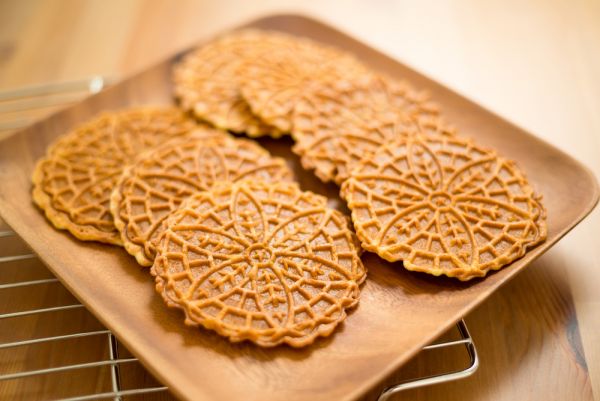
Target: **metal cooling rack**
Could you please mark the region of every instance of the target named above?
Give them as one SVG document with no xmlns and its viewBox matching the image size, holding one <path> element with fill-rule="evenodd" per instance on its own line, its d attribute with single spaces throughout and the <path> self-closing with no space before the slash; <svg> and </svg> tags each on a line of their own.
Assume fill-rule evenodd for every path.
<svg viewBox="0 0 600 401">
<path fill-rule="evenodd" d="M 0 385 L 7 381 L 48 375 L 59 372 L 74 372 L 83 369 L 106 366 L 110 366 L 111 391 L 95 393 L 60 399 L 54 401 L 82 401 L 108 399 L 122 401 L 123 397 L 161 392 L 165 392 L 169 389 L 164 386 L 158 386 L 128 389 L 122 389 L 121 371 L 126 365 L 139 361 L 133 357 L 119 357 L 119 347 L 117 339 L 107 328 L 39 338 L 26 338 L 10 342 L 0 343 L 0 351 L 4 350 L 94 336 L 105 336 L 108 350 L 108 358 L 96 361 L 0 374 Z M 9 132 L 26 126 L 54 110 L 75 102 L 84 96 L 101 91 L 110 81 L 104 77 L 95 76 L 88 79 L 27 87 L 15 90 L 0 92 L 0 139 Z M 475 345 L 463 319 L 456 324 L 460 339 L 432 344 L 422 349 L 432 351 L 464 345 L 470 361 L 469 366 L 461 370 L 402 381 L 386 388 L 379 394 L 377 401 L 389 401 L 393 395 L 403 391 L 465 378 L 473 374 L 479 366 L 479 360 Z M 0 314 L 0 324 L 9 319 L 16 319 L 28 316 L 56 313 L 67 310 L 85 308 L 80 302 L 66 305 L 39 308 Z M 60 282 L 56 277 L 43 279 L 13 282 L 6 284 L 0 283 L 0 291 L 18 288 L 33 288 L 40 285 Z M 33 253 L 20 254 L 0 256 L 0 269 L 7 263 L 37 258 Z M 4 249 L 5 241 L 16 235 L 12 230 L 0 231 L 0 249 Z"/>
<path fill-rule="evenodd" d="M 5 381 L 22 379 L 31 377 L 49 375 L 54 373 L 71 371 L 104 366 L 110 366 L 111 391 L 64 398 L 60 401 L 81 401 L 105 399 L 112 399 L 116 401 L 121 401 L 122 397 L 166 391 L 167 387 L 162 386 L 130 389 L 122 389 L 120 371 L 121 365 L 136 362 L 137 358 L 127 357 L 119 357 L 119 347 L 115 337 L 108 329 L 103 329 L 37 338 L 27 338 L 12 342 L 0 343 L 0 351 L 13 348 L 37 345 L 45 343 L 56 342 L 91 336 L 105 336 L 108 352 L 108 359 L 46 368 L 20 371 L 12 373 L 0 374 L 0 384 Z M 66 305 L 31 309 L 0 314 L 0 324 L 9 319 L 15 319 L 27 316 L 56 313 L 67 310 L 85 308 L 79 302 Z M 12 282 L 8 284 L 0 284 L 0 291 L 18 288 L 32 288 L 39 285 L 59 282 L 56 278 Z M 33 253 L 0 256 L 0 269 L 7 263 L 37 258 Z M 17 235 L 12 231 L 0 231 L 0 249 L 4 248 L 4 241 Z"/>
</svg>

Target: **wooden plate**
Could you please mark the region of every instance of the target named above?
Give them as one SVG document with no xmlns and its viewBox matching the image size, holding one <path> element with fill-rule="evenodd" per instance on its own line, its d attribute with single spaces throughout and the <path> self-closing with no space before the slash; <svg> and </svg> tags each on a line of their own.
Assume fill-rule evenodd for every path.
<svg viewBox="0 0 600 401">
<path fill-rule="evenodd" d="M 122 248 L 78 241 L 65 232 L 54 229 L 32 203 L 30 176 L 35 162 L 55 137 L 102 110 L 120 108 L 133 105 L 171 103 L 170 69 L 177 55 L 39 123 L 0 142 L 0 214 L 61 280 L 104 324 L 110 328 L 141 361 L 179 397 L 189 400 L 354 400 L 380 382 L 425 345 L 449 327 L 554 244 L 591 211 L 598 199 L 599 192 L 596 180 L 587 168 L 557 149 L 468 100 L 390 58 L 323 24 L 301 16 L 279 15 L 252 22 L 248 26 L 273 29 L 310 37 L 351 51 L 375 68 L 411 81 L 418 87 L 429 90 L 448 118 L 465 134 L 517 161 L 544 198 L 548 213 L 548 240 L 508 267 L 483 279 L 464 284 L 450 279 L 436 278 L 406 271 L 369 254 L 363 256 L 369 272 L 359 306 L 331 338 L 318 340 L 313 346 L 299 350 L 282 347 L 264 350 L 247 343 L 234 345 L 211 332 L 184 327 L 180 311 L 167 309 L 154 289 L 153 281 L 147 270 L 140 267 Z M 262 140 L 275 153 L 286 156 L 294 166 L 303 187 L 329 195 L 333 204 L 343 207 L 337 196 L 337 187 L 324 185 L 299 168 L 298 159 L 289 152 L 290 140 Z"/>
</svg>

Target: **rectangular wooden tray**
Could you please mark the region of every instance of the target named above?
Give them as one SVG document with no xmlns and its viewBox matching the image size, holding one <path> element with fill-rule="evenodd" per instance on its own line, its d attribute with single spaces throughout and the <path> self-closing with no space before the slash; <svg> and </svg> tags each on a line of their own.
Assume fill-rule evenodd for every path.
<svg viewBox="0 0 600 401">
<path fill-rule="evenodd" d="M 277 15 L 252 22 L 246 26 L 274 29 L 308 37 L 349 50 L 373 67 L 397 77 L 407 79 L 419 88 L 426 89 L 441 106 L 446 117 L 465 134 L 517 161 L 544 199 L 548 212 L 548 240 L 521 259 L 484 279 L 465 284 L 452 280 L 411 273 L 369 254 L 363 257 L 370 272 L 358 307 L 330 338 L 318 340 L 313 346 L 299 350 L 284 347 L 261 349 L 250 344 L 232 344 L 211 332 L 184 327 L 180 311 L 167 309 L 155 291 L 151 275 L 121 248 L 78 241 L 65 232 L 54 229 L 32 202 L 30 176 L 35 162 L 54 138 L 102 110 L 138 105 L 172 103 L 170 69 L 179 54 L 0 142 L 0 215 L 31 247 L 68 288 L 161 380 L 180 398 L 188 400 L 355 400 L 373 387 L 549 248 L 589 213 L 598 201 L 598 184 L 588 169 L 559 150 L 424 76 L 322 23 L 297 15 Z M 310 173 L 301 170 L 297 159 L 289 150 L 291 140 L 261 140 L 274 153 L 286 156 L 295 169 L 303 187 L 328 195 L 333 203 L 341 207 L 336 186 L 320 184 Z"/>
</svg>

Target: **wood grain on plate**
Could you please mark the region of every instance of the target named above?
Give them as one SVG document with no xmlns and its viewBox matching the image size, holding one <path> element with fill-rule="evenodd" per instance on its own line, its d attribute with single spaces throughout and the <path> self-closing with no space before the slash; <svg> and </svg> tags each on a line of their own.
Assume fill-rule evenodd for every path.
<svg viewBox="0 0 600 401">
<path fill-rule="evenodd" d="M 264 350 L 249 344 L 233 345 L 215 334 L 184 327 L 181 314 L 175 310 L 168 310 L 154 291 L 151 277 L 122 248 L 82 242 L 52 228 L 30 201 L 30 175 L 36 159 L 42 155 L 48 143 L 69 128 L 103 110 L 143 104 L 167 104 L 171 102 L 170 69 L 175 57 L 134 76 L 111 88 L 0 142 L 0 214 L 32 247 L 71 291 L 138 356 L 151 371 L 183 399 L 198 400 L 220 399 L 225 400 L 303 400 L 355 399 L 377 384 L 426 344 L 445 330 L 563 236 L 593 208 L 598 198 L 597 181 L 586 168 L 562 152 L 401 64 L 318 22 L 300 16 L 274 16 L 253 22 L 249 26 L 275 29 L 306 36 L 348 49 L 376 68 L 413 82 L 416 86 L 429 90 L 448 118 L 465 134 L 517 161 L 538 191 L 543 194 L 548 213 L 548 240 L 508 267 L 484 279 L 465 284 L 449 279 L 433 278 L 409 272 L 368 254 L 363 257 L 370 273 L 359 306 L 331 338 L 319 340 L 309 348 L 296 350 L 284 347 Z M 267 140 L 260 141 L 277 154 L 287 156 L 299 175 L 302 187 L 330 196 L 333 205 L 343 207 L 336 195 L 338 188 L 321 184 L 308 173 L 302 171 L 289 150 L 290 142 Z"/>
</svg>

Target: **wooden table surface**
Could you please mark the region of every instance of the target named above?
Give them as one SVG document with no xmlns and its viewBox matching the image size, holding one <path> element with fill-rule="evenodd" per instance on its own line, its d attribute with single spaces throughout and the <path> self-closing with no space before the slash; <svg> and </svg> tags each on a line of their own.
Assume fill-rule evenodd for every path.
<svg viewBox="0 0 600 401">
<path fill-rule="evenodd" d="M 141 69 L 175 51 L 193 44 L 196 40 L 252 18 L 278 12 L 299 12 L 317 17 L 408 64 L 541 137 L 583 161 L 600 177 L 600 1 L 545 0 L 380 1 L 197 1 L 119 0 L 0 1 L 0 91 L 32 84 L 81 78 L 99 74 L 116 77 Z M 481 366 L 475 375 L 465 380 L 404 393 L 398 400 L 592 400 L 600 391 L 600 214 L 597 210 L 554 248 L 465 318 L 481 356 Z M 418 374 L 446 366 L 453 354 L 432 357 L 422 355 L 402 370 L 401 375 Z M 16 399 L 25 389 L 0 383 L 0 399 Z M 49 387 L 29 385 L 26 399 L 41 399 Z M 0 367 L 17 364 L 17 356 L 1 353 Z M 95 326 L 93 320 L 79 315 L 77 326 Z M 79 344 L 80 352 L 103 353 L 88 344 Z M 29 333 L 39 332 L 39 324 L 21 328 Z M 0 332 L 0 341 L 11 338 L 6 332 Z M 42 325 L 67 325 L 67 320 Z M 106 382 L 106 377 L 98 373 L 97 382 Z M 69 294 L 55 295 L 53 300 L 67 298 Z"/>
</svg>

